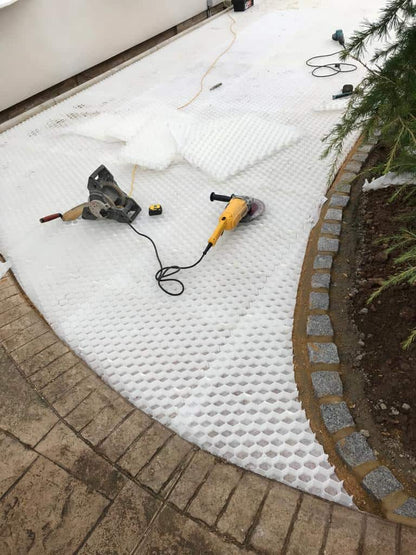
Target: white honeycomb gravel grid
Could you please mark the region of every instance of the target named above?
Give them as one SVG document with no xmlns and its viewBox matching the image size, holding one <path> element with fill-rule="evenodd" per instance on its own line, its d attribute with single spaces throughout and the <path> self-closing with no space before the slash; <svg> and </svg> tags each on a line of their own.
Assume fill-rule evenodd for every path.
<svg viewBox="0 0 416 555">
<path fill-rule="evenodd" d="M 346 82 L 358 83 L 362 72 L 325 79 L 313 79 L 303 60 L 316 53 L 333 51 L 330 34 L 342 25 L 348 35 L 366 15 L 372 16 L 382 2 L 353 0 L 345 14 L 345 6 L 332 1 L 290 2 L 292 10 L 281 10 L 282 1 L 258 0 L 250 11 L 234 15 L 239 39 L 207 79 L 205 91 L 185 112 L 208 123 L 224 117 L 240 117 L 247 113 L 298 128 L 302 139 L 220 183 L 182 159 L 163 171 L 137 169 L 134 196 L 143 209 L 134 225 L 156 241 L 164 264 L 190 265 L 199 257 L 225 205 L 208 202 L 211 191 L 224 194 L 238 193 L 263 199 L 267 209 L 262 217 L 223 236 L 198 268 L 182 273 L 186 292 L 179 298 L 168 297 L 157 286 L 153 276 L 158 267 L 150 244 L 121 223 L 101 221 L 52 222 L 40 226 L 38 217 L 67 209 L 87 199 L 87 177 L 102 163 L 109 167 L 122 189 L 129 191 L 132 166 L 120 157 L 120 142 L 105 142 L 73 133 L 74 124 L 102 113 L 119 111 L 133 118 L 136 110 L 155 101 L 177 107 L 193 96 L 203 72 L 230 41 L 228 15 L 216 19 L 114 75 L 0 135 L 2 202 L 0 206 L 1 249 L 27 294 L 56 331 L 104 380 L 144 411 L 199 446 L 245 468 L 342 504 L 353 504 L 311 430 L 299 402 L 292 361 L 292 325 L 298 282 L 308 236 L 325 194 L 329 162 L 320 160 L 321 138 L 339 119 L 339 111 L 318 109 Z M 164 214 L 150 219 L 147 213 L 148 205 L 160 201 Z M 221 81 L 223 86 L 211 92 L 208 88 Z"/>
<path fill-rule="evenodd" d="M 182 140 L 176 141 L 180 144 L 179 151 L 188 162 L 204 171 L 218 181 L 225 181 L 237 173 L 247 168 L 298 140 L 300 135 L 296 128 L 289 126 L 285 126 L 275 121 L 270 121 L 270 115 L 267 119 L 247 114 L 238 116 L 218 118 L 203 124 L 191 127 Z"/>
</svg>

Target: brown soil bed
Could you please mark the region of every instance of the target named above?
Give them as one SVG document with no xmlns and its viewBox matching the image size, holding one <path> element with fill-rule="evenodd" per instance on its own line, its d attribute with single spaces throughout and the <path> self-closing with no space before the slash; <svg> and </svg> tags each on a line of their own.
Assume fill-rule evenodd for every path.
<svg viewBox="0 0 416 555">
<path fill-rule="evenodd" d="M 345 393 L 358 428 L 362 430 L 381 461 L 391 468 L 412 493 L 416 495 L 416 343 L 404 352 L 400 344 L 416 325 L 416 288 L 408 285 L 395 286 L 384 292 L 369 305 L 368 298 L 385 279 L 398 271 L 393 262 L 394 255 L 387 256 L 385 252 L 387 244 L 383 239 L 397 232 L 403 224 L 395 219 L 410 212 L 403 202 L 388 203 L 394 189 L 389 189 L 361 193 L 363 178 L 358 178 L 353 187 L 350 207 L 346 211 L 341 242 L 340 254 L 337 258 L 334 269 L 336 286 L 331 293 L 331 301 L 336 308 L 333 316 L 341 360 Z M 385 153 L 378 147 L 370 157 L 367 165 L 374 165 Z"/>
</svg>

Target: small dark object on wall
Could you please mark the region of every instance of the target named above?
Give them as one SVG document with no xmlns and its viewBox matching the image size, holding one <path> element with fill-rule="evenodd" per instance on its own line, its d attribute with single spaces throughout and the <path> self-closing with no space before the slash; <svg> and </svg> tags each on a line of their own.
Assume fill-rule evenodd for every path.
<svg viewBox="0 0 416 555">
<path fill-rule="evenodd" d="M 233 0 L 234 11 L 236 12 L 240 11 L 244 11 L 253 6 L 254 4 L 254 0 Z"/>
</svg>

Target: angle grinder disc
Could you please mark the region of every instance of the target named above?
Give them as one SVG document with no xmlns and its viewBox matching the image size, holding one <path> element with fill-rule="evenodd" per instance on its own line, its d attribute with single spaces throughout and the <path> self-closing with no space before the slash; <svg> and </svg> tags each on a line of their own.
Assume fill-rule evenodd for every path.
<svg viewBox="0 0 416 555">
<path fill-rule="evenodd" d="M 246 215 L 241 221 L 241 223 L 248 223 L 253 220 L 260 216 L 264 213 L 265 209 L 265 205 L 261 200 L 253 198 L 251 202 L 251 206 L 249 211 Z"/>
</svg>

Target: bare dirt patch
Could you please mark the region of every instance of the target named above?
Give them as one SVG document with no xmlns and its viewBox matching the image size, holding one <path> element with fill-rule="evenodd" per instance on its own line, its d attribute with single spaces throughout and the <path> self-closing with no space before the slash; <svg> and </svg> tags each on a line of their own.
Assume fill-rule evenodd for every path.
<svg viewBox="0 0 416 555">
<path fill-rule="evenodd" d="M 336 260 L 334 270 L 335 286 L 331 292 L 333 316 L 342 365 L 344 386 L 347 399 L 357 425 L 378 455 L 379 459 L 392 469 L 414 495 L 416 491 L 416 345 L 405 351 L 400 347 L 416 324 L 416 288 L 408 285 L 395 286 L 386 291 L 370 304 L 366 303 L 373 291 L 388 277 L 399 270 L 393 263 L 394 255 L 387 256 L 385 238 L 397 232 L 405 224 L 396 219 L 408 215 L 411 209 L 403 202 L 389 203 L 393 189 L 362 193 L 361 189 L 364 179 L 359 177 L 354 183 L 350 205 L 345 214 L 340 253 Z M 383 148 L 377 148 L 370 156 L 368 164 L 373 165 L 384 156 Z"/>
</svg>

